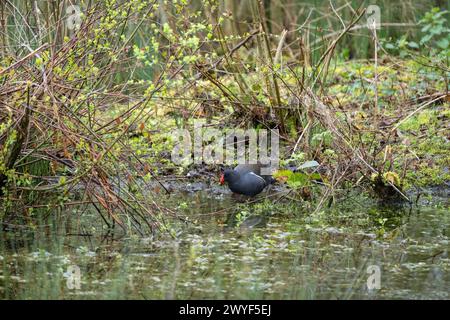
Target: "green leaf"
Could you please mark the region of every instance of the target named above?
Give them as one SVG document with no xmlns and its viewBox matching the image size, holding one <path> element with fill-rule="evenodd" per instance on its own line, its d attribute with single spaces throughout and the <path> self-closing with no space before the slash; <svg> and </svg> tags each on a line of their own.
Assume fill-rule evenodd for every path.
<svg viewBox="0 0 450 320">
<path fill-rule="evenodd" d="M 287 182 L 288 186 L 294 189 L 300 188 L 306 186 L 309 181 L 309 177 L 306 174 L 302 173 L 294 173 L 288 178 Z"/>
<path fill-rule="evenodd" d="M 292 171 L 288 170 L 279 170 L 277 171 L 273 174 L 274 179 L 275 178 L 284 177 L 290 178 L 294 173 Z"/>
<path fill-rule="evenodd" d="M 449 46 L 449 39 L 445 38 L 444 38 L 440 40 L 436 43 L 438 47 L 440 47 L 442 49 L 447 49 Z"/>
<path fill-rule="evenodd" d="M 61 176 L 59 179 L 59 185 L 64 185 L 66 182 L 66 177 L 65 176 Z"/>
<path fill-rule="evenodd" d="M 428 34 L 423 37 L 422 38 L 420 41 L 421 44 L 423 44 L 429 41 L 432 37 L 432 35 L 430 34 Z"/>
</svg>

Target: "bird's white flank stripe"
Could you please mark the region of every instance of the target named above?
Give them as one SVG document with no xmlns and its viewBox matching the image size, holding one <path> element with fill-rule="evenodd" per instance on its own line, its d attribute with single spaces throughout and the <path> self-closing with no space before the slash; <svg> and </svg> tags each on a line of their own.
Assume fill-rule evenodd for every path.
<svg viewBox="0 0 450 320">
<path fill-rule="evenodd" d="M 264 178 L 258 175 L 253 172 L 250 172 L 248 173 L 257 177 L 263 181 L 265 185 L 266 182 Z"/>
</svg>

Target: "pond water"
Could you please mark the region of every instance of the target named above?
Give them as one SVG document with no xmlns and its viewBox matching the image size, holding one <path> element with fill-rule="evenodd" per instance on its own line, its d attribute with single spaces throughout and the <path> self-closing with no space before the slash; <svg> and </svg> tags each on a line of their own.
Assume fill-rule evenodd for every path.
<svg viewBox="0 0 450 320">
<path fill-rule="evenodd" d="M 219 199 L 197 194 L 176 198 L 191 222 L 178 227 L 176 237 L 158 236 L 144 238 L 106 233 L 90 230 L 89 223 L 80 224 L 70 220 L 58 221 L 59 229 L 50 225 L 30 230 L 2 231 L 0 235 L 0 299 L 9 299 L 384 299 L 388 298 L 401 299 L 450 299 L 450 259 L 449 255 L 450 215 L 447 206 L 409 209 L 400 208 L 382 209 L 375 206 L 365 209 L 356 206 L 340 209 L 332 213 L 295 214 L 295 205 L 285 206 L 281 203 L 275 203 L 269 213 L 263 216 L 252 215 L 251 206 L 242 211 L 227 195 Z"/>
</svg>

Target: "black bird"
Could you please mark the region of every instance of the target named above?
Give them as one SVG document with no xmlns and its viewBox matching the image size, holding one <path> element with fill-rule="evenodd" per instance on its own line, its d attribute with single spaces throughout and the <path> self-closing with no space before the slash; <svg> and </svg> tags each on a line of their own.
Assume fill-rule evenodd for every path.
<svg viewBox="0 0 450 320">
<path fill-rule="evenodd" d="M 271 175 L 261 175 L 261 171 L 262 165 L 258 164 L 242 164 L 233 169 L 228 169 L 224 171 L 220 178 L 220 184 L 227 182 L 228 186 L 232 192 L 248 196 L 254 196 L 262 192 L 265 187 L 274 182 L 274 180 Z"/>
</svg>

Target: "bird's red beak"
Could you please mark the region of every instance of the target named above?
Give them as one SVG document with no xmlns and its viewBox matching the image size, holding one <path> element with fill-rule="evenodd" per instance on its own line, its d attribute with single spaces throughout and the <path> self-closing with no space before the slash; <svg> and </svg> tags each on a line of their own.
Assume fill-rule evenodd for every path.
<svg viewBox="0 0 450 320">
<path fill-rule="evenodd" d="M 222 186 L 225 182 L 224 175 L 225 174 L 221 174 L 219 182 Z"/>
</svg>

